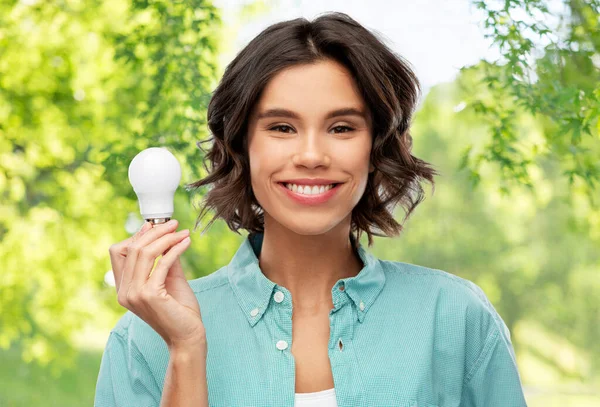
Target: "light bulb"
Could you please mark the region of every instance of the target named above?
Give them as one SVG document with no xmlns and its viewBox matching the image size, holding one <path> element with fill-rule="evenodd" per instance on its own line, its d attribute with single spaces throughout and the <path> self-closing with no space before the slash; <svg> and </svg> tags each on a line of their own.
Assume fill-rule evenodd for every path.
<svg viewBox="0 0 600 407">
<path fill-rule="evenodd" d="M 175 156 L 164 147 L 150 147 L 137 154 L 130 163 L 128 174 L 130 182 L 138 198 L 141 216 L 154 224 L 163 223 L 171 219 L 174 210 L 173 199 L 181 178 L 181 167 Z"/>
</svg>

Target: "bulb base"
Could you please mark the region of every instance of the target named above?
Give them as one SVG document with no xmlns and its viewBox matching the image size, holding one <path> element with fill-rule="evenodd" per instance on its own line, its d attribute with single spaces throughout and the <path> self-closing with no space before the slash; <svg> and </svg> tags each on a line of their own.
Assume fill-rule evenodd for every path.
<svg viewBox="0 0 600 407">
<path fill-rule="evenodd" d="M 146 218 L 146 221 L 150 222 L 154 225 L 158 224 L 162 224 L 167 222 L 172 218 L 168 217 L 163 217 L 165 218 Z"/>
</svg>

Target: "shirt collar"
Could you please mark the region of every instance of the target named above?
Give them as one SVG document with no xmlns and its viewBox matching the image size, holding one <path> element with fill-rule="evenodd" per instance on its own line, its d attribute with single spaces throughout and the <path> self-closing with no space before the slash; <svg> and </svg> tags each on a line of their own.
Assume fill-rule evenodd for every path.
<svg viewBox="0 0 600 407">
<path fill-rule="evenodd" d="M 265 276 L 260 269 L 258 256 L 261 250 L 264 233 L 255 233 L 247 236 L 239 247 L 228 266 L 227 272 L 229 283 L 233 290 L 238 302 L 250 324 L 254 326 L 260 319 L 270 303 L 274 289 L 278 285 Z M 381 291 L 385 283 L 385 275 L 379 260 L 364 248 L 359 242 L 357 252 L 363 262 L 364 266 L 356 276 L 338 280 L 331 291 L 338 290 L 340 285 L 344 285 L 344 290 L 355 304 L 357 310 L 358 320 L 362 323 L 366 314 Z"/>
</svg>

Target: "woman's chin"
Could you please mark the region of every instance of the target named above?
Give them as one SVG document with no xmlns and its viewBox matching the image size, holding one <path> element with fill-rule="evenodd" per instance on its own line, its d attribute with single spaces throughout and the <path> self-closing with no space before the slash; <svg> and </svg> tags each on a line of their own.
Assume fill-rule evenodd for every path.
<svg viewBox="0 0 600 407">
<path fill-rule="evenodd" d="M 299 235 L 306 236 L 318 236 L 327 234 L 339 224 L 339 222 L 331 222 L 330 218 L 325 220 L 319 221 L 318 217 L 312 216 L 314 215 L 304 216 L 298 215 L 293 221 L 285 224 L 286 227 L 293 232 Z"/>
</svg>

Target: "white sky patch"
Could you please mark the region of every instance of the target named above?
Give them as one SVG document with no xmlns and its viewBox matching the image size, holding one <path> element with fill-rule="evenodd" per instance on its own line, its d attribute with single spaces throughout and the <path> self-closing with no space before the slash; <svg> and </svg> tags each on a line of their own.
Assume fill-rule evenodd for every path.
<svg viewBox="0 0 600 407">
<path fill-rule="evenodd" d="M 483 27 L 484 15 L 468 0 L 421 0 L 417 2 L 381 0 L 278 0 L 276 1 L 263 1 L 271 10 L 256 18 L 244 22 L 240 27 L 233 47 L 223 58 L 226 64 L 255 36 L 267 26 L 280 21 L 301 17 L 312 19 L 327 11 L 336 11 L 345 12 L 367 28 L 375 32 L 392 49 L 410 62 L 423 87 L 422 101 L 431 87 L 439 83 L 453 81 L 461 67 L 474 64 L 483 59 L 494 61 L 501 57 L 499 50 L 484 35 Z M 214 0 L 214 4 L 222 9 L 224 22 L 227 23 L 241 6 L 251 2 L 240 0 Z M 554 0 L 548 3 L 549 10 L 562 11 L 560 1 Z"/>
</svg>

